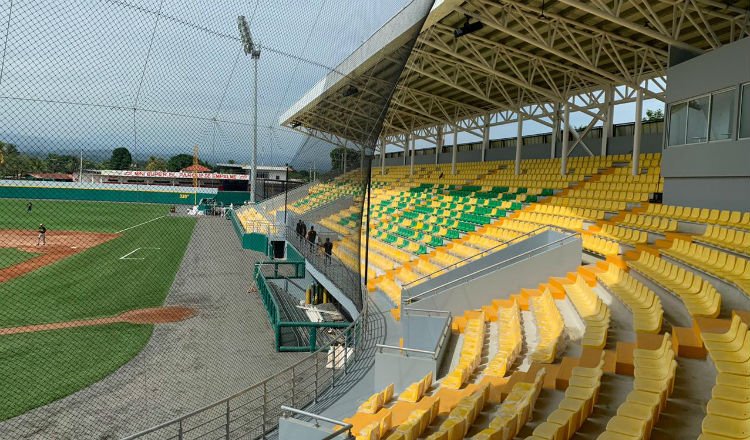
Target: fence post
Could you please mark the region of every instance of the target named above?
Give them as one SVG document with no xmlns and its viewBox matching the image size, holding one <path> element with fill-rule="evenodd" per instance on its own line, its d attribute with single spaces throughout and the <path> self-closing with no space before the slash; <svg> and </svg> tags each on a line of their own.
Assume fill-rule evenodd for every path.
<svg viewBox="0 0 750 440">
<path fill-rule="evenodd" d="M 336 361 L 336 346 L 331 344 L 329 349 L 332 349 L 333 354 L 332 371 L 332 380 L 331 387 L 334 388 L 335 386 L 335 381 Z"/>
<path fill-rule="evenodd" d="M 295 372 L 296 364 L 292 366 L 292 407 L 296 408 L 295 401 L 295 390 L 296 374 Z"/>
<path fill-rule="evenodd" d="M 315 358 L 315 375 L 314 396 L 314 403 L 318 403 L 318 384 L 319 364 L 319 358 L 316 353 Z"/>
<path fill-rule="evenodd" d="M 178 440 L 183 440 L 183 421 L 181 418 L 178 423 Z"/>
<path fill-rule="evenodd" d="M 226 420 L 225 439 L 229 440 L 230 436 L 230 403 L 229 399 L 227 399 L 226 404 Z"/>
<path fill-rule="evenodd" d="M 262 433 L 262 437 L 265 438 L 266 428 L 266 415 L 267 397 L 266 386 L 267 382 L 265 380 L 263 383 L 263 398 L 262 419 L 262 427 L 261 429 Z"/>
</svg>

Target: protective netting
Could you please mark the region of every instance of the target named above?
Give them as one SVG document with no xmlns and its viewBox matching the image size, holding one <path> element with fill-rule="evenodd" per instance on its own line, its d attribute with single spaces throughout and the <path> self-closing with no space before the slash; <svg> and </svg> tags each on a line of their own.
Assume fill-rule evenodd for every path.
<svg viewBox="0 0 750 440">
<path fill-rule="evenodd" d="M 5 0 L 0 3 L 0 355 L 0 438 L 121 438 L 168 421 L 251 387 L 237 398 L 200 414 L 201 420 L 224 420 L 242 412 L 241 427 L 226 423 L 203 438 L 253 438 L 275 427 L 280 404 L 303 406 L 316 399 L 336 374 L 323 355 L 276 351 L 285 344 L 321 348 L 327 343 L 357 343 L 340 328 L 276 332 L 272 314 L 308 319 L 295 308 L 321 287 L 298 263 L 303 259 L 329 278 L 362 311 L 360 252 L 370 164 L 391 96 L 432 2 L 403 0 L 336 2 L 328 0 L 293 1 L 61 0 Z M 341 71 L 339 65 L 405 6 L 418 16 L 398 41 L 378 55 L 384 58 L 364 69 Z M 290 124 L 283 116 L 314 86 L 332 74 L 338 81 L 308 114 L 321 116 Z M 258 244 L 256 238 L 283 239 L 301 220 L 320 231 L 315 243 L 295 236 L 283 257 L 285 268 L 273 267 L 271 243 Z M 243 51 L 236 19 L 244 15 L 261 52 L 254 77 L 254 60 Z M 257 126 L 257 206 L 249 204 L 253 130 Z M 336 248 L 326 257 L 325 238 L 339 242 L 348 236 L 348 251 Z M 333 113 L 326 102 L 345 95 L 350 101 Z M 176 424 L 153 434 L 159 438 L 177 438 Z M 328 295 L 346 324 L 356 318 Z M 331 228 L 321 225 L 345 210 L 347 218 Z M 251 111 L 257 95 L 258 119 Z M 275 296 L 273 308 L 264 295 Z M 333 138 L 320 134 L 339 130 Z"/>
</svg>

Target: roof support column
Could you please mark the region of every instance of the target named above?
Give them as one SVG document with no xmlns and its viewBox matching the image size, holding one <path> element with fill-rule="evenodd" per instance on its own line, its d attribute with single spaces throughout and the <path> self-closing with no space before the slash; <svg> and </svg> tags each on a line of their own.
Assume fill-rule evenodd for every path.
<svg viewBox="0 0 750 440">
<path fill-rule="evenodd" d="M 403 146 L 403 165 L 405 166 L 407 163 L 407 159 L 408 151 L 409 147 L 410 135 L 409 133 L 405 133 L 405 138 Z"/>
<path fill-rule="evenodd" d="M 560 126 L 560 103 L 556 101 L 553 105 L 552 130 L 550 140 L 550 158 L 553 159 L 556 157 L 557 137 L 558 137 Z"/>
<path fill-rule="evenodd" d="M 445 126 L 441 125 L 437 127 L 436 145 L 435 154 L 435 165 L 439 164 L 439 156 L 442 151 L 444 140 L 444 127 Z"/>
<path fill-rule="evenodd" d="M 613 114 L 614 105 L 613 107 L 614 86 L 610 85 L 605 89 L 604 118 L 602 127 L 601 148 L 601 156 L 607 156 L 609 138 L 612 132 Z"/>
<path fill-rule="evenodd" d="M 517 135 L 516 140 L 515 163 L 515 175 L 520 175 L 521 169 L 521 153 L 523 141 L 523 115 L 518 110 L 517 115 Z"/>
<path fill-rule="evenodd" d="M 458 126 L 453 125 L 453 145 L 452 149 L 451 168 L 451 174 L 454 175 L 456 174 L 457 147 L 458 145 Z"/>
<path fill-rule="evenodd" d="M 412 136 L 411 142 L 410 159 L 410 176 L 413 176 L 414 164 L 415 147 L 416 141 L 416 136 Z"/>
<path fill-rule="evenodd" d="M 385 168 L 386 148 L 386 142 L 385 138 L 381 138 L 381 147 L 380 156 L 381 164 L 380 162 L 381 168 L 381 175 L 385 175 Z"/>
<path fill-rule="evenodd" d="M 481 158 L 481 162 L 486 162 L 486 152 L 489 146 L 490 128 L 491 115 L 489 113 L 484 116 L 484 121 L 482 135 Z"/>
<path fill-rule="evenodd" d="M 570 104 L 567 98 L 564 104 L 563 125 L 563 137 L 562 141 L 561 164 L 561 175 L 567 175 L 567 160 L 569 152 L 570 122 L 569 120 L 570 112 Z"/>
<path fill-rule="evenodd" d="M 632 174 L 636 175 L 640 174 L 640 169 L 639 158 L 641 146 L 642 120 L 643 94 L 643 90 L 639 84 L 636 97 L 635 117 L 632 159 Z"/>
</svg>

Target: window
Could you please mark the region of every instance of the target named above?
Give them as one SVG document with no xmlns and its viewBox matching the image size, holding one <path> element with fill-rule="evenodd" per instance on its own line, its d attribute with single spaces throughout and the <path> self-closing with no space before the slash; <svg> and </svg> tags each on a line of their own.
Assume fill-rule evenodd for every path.
<svg viewBox="0 0 750 440">
<path fill-rule="evenodd" d="M 741 102 L 740 119 L 740 138 L 750 138 L 750 83 L 743 85 L 742 90 Z"/>
<path fill-rule="evenodd" d="M 733 134 L 735 115 L 735 95 L 736 89 L 732 89 L 712 94 L 711 105 L 710 132 L 709 141 L 715 141 L 731 139 Z"/>
<path fill-rule="evenodd" d="M 681 145 L 685 144 L 687 115 L 687 103 L 671 104 L 670 111 L 669 136 L 669 146 Z"/>
<path fill-rule="evenodd" d="M 708 138 L 708 127 L 709 105 L 710 100 L 709 96 L 704 96 L 699 98 L 691 99 L 688 103 L 687 137 L 686 144 L 706 142 Z"/>
</svg>

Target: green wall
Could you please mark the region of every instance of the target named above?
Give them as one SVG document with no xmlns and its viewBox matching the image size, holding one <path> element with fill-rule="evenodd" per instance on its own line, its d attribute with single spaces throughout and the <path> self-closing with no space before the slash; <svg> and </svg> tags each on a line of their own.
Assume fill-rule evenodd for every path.
<svg viewBox="0 0 750 440">
<path fill-rule="evenodd" d="M 0 198 L 27 199 L 66 200 L 148 203 L 193 205 L 195 201 L 195 193 L 191 192 L 180 193 L 176 192 L 142 191 L 99 189 L 65 188 L 55 188 L 40 186 L 36 187 L 32 186 L 24 187 L 0 186 Z M 196 196 L 199 202 L 201 198 L 214 198 L 216 194 L 199 192 Z"/>
</svg>

